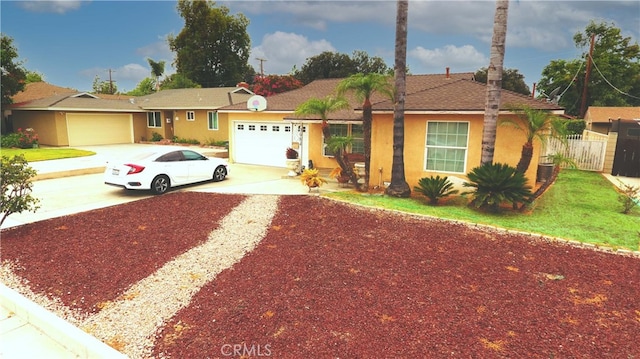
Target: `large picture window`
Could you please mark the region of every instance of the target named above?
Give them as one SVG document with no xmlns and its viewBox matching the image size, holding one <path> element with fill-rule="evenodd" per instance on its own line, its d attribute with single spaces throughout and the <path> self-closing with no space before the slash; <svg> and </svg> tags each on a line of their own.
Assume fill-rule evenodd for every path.
<svg viewBox="0 0 640 359">
<path fill-rule="evenodd" d="M 153 128 L 158 128 L 162 127 L 162 121 L 161 112 L 157 111 L 158 112 L 147 112 L 148 127 Z"/>
<path fill-rule="evenodd" d="M 211 130 L 217 130 L 219 129 L 218 124 L 218 112 L 217 112 L 212 111 L 208 112 L 208 129 Z"/>
<path fill-rule="evenodd" d="M 466 162 L 469 132 L 469 122 L 439 122 L 429 121 L 427 124 L 425 170 L 431 171 L 461 173 L 465 173 Z"/>
<path fill-rule="evenodd" d="M 352 136 L 352 142 L 351 146 L 346 150 L 350 153 L 355 153 L 364 154 L 364 147 L 363 132 L 362 125 L 358 124 L 329 124 L 329 129 L 333 138 L 334 136 L 341 137 Z M 325 156 L 331 156 L 335 155 L 326 147 L 326 140 L 323 141 L 324 145 L 323 152 Z"/>
</svg>

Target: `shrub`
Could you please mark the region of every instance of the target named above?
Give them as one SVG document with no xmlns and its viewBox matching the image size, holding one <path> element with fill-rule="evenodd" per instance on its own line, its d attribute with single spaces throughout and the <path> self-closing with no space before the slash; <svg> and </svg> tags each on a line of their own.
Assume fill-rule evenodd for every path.
<svg viewBox="0 0 640 359">
<path fill-rule="evenodd" d="M 180 137 L 174 136 L 172 140 L 172 142 L 177 143 L 188 144 L 199 145 L 200 143 L 198 140 L 194 139 L 178 138 Z"/>
<path fill-rule="evenodd" d="M 19 139 L 20 137 L 18 133 L 12 133 L 1 137 L 1 142 L 0 146 L 3 148 L 14 148 L 19 147 Z"/>
<path fill-rule="evenodd" d="M 629 214 L 636 205 L 640 205 L 640 201 L 636 198 L 640 198 L 640 187 L 635 186 L 618 181 L 620 182 L 620 191 L 618 199 L 623 205 L 622 214 Z"/>
<path fill-rule="evenodd" d="M 7 156 L 1 156 L 0 177 L 0 189 L 1 193 L 0 210 L 2 216 L 0 219 L 0 226 L 8 216 L 14 213 L 20 213 L 26 210 L 34 212 L 39 208 L 38 204 L 39 200 L 31 196 L 32 186 L 31 178 L 35 176 L 37 172 L 29 166 L 23 155 L 9 157 Z"/>
<path fill-rule="evenodd" d="M 414 186 L 414 190 L 419 193 L 429 198 L 429 203 L 432 205 L 437 205 L 440 198 L 444 198 L 450 195 L 456 194 L 460 191 L 453 189 L 453 184 L 446 176 L 442 178 L 440 176 L 432 177 L 426 177 L 419 179 L 418 186 Z"/>
<path fill-rule="evenodd" d="M 163 140 L 163 136 L 156 132 L 152 132 L 152 136 L 151 141 L 153 142 L 157 142 Z"/>
<path fill-rule="evenodd" d="M 464 194 L 473 194 L 471 204 L 477 208 L 486 209 L 497 212 L 502 204 L 506 202 L 514 205 L 525 202 L 531 197 L 531 187 L 526 184 L 527 180 L 523 173 L 519 172 L 515 168 L 505 164 L 496 163 L 498 164 L 485 164 L 475 168 L 468 174 L 469 182 L 465 182 L 462 186 L 475 188 L 475 191 L 465 192 Z"/>
</svg>

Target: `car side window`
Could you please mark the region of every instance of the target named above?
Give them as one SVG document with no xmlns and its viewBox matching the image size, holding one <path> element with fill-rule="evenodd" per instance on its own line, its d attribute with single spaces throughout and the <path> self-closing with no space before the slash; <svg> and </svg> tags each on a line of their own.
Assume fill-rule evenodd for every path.
<svg viewBox="0 0 640 359">
<path fill-rule="evenodd" d="M 184 157 L 181 151 L 175 151 L 163 155 L 158 158 L 157 161 L 160 162 L 172 162 L 183 161 Z"/>
<path fill-rule="evenodd" d="M 207 159 L 204 156 L 196 152 L 187 150 L 183 150 L 182 153 L 185 159 L 185 160 L 190 161 Z"/>
</svg>

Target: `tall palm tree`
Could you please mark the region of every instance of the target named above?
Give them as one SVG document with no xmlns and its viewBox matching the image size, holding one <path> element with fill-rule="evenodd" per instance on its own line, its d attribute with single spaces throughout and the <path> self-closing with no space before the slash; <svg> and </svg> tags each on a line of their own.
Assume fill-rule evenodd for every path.
<svg viewBox="0 0 640 359">
<path fill-rule="evenodd" d="M 159 91 L 159 79 L 163 74 L 165 70 L 165 61 L 160 61 L 156 62 L 148 57 L 148 62 L 151 68 L 151 72 L 154 77 L 155 77 L 156 87 L 156 92 Z"/>
<path fill-rule="evenodd" d="M 317 98 L 312 98 L 299 105 L 294 112 L 296 116 L 318 116 L 322 122 L 322 130 L 325 142 L 329 142 L 332 136 L 329 128 L 328 115 L 332 112 L 350 108 L 350 105 L 348 101 L 342 97 L 327 96 L 327 97 L 321 99 Z M 334 157 L 342 169 L 342 173 L 348 176 L 356 188 L 358 185 L 357 178 L 355 173 L 345 160 L 343 155 L 343 151 L 334 151 Z"/>
<path fill-rule="evenodd" d="M 393 155 L 391 181 L 385 192 L 390 196 L 406 198 L 410 196 L 411 190 L 405 178 L 403 153 L 404 149 L 404 116 L 406 85 L 406 59 L 407 35 L 408 0 L 398 0 L 397 5 L 396 28 L 395 51 L 395 98 L 394 115 L 393 138 Z"/>
<path fill-rule="evenodd" d="M 567 131 L 566 128 L 566 123 L 549 112 L 544 110 L 533 109 L 527 105 L 520 108 L 513 110 L 517 116 L 519 120 L 507 119 L 502 119 L 499 124 L 511 126 L 523 132 L 526 137 L 526 141 L 522 147 L 520 159 L 515 169 L 521 173 L 525 173 L 529 167 L 533 154 L 534 146 L 533 142 L 536 138 L 544 145 L 549 138 L 554 138 L 565 139 Z"/>
<path fill-rule="evenodd" d="M 487 75 L 487 85 L 482 144 L 481 164 L 492 164 L 495 148 L 497 121 L 500 105 L 502 83 L 503 65 L 507 28 L 508 4 L 509 0 L 497 0 L 494 18 L 494 22 L 492 42 L 490 54 L 490 62 Z"/>
<path fill-rule="evenodd" d="M 364 182 L 360 189 L 363 191 L 368 191 L 370 175 L 371 143 L 372 113 L 372 105 L 370 100 L 372 95 L 377 92 L 383 93 L 390 98 L 393 98 L 393 89 L 389 80 L 389 76 L 377 73 L 362 74 L 361 73 L 350 76 L 340 82 L 337 89 L 339 95 L 344 95 L 347 91 L 352 91 L 358 100 L 363 102 L 363 126 L 364 156 L 365 171 Z"/>
</svg>

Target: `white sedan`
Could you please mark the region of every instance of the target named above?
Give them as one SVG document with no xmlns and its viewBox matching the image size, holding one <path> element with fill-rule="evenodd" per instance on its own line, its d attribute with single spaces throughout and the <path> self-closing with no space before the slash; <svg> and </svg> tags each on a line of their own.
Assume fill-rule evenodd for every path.
<svg viewBox="0 0 640 359">
<path fill-rule="evenodd" d="M 163 194 L 172 187 L 210 180 L 223 181 L 230 171 L 227 161 L 219 158 L 209 158 L 195 151 L 173 147 L 152 147 L 126 160 L 108 162 L 104 174 L 104 180 L 105 184 L 116 186 L 128 189 L 150 190 L 156 194 Z"/>
</svg>

